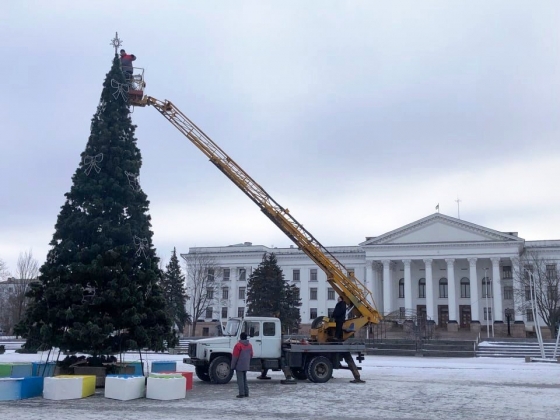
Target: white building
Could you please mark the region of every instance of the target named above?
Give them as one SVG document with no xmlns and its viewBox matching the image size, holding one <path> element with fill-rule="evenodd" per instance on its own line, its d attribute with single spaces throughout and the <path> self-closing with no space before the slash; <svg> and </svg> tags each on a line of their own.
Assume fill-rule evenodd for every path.
<svg viewBox="0 0 560 420">
<path fill-rule="evenodd" d="M 504 332 L 506 315 L 510 313 L 514 336 L 523 336 L 533 325 L 532 314 L 522 311 L 515 311 L 513 269 L 523 252 L 535 250 L 551 261 L 560 261 L 560 240 L 526 241 L 513 232 L 500 232 L 462 220 L 437 213 L 376 237 L 367 237 L 365 241 L 355 246 L 328 247 L 329 251 L 372 291 L 378 311 L 384 314 L 414 313 L 423 314 L 440 328 L 455 332 L 458 328 L 479 331 L 482 326 L 493 323 L 497 335 Z M 336 303 L 336 297 L 326 280 L 326 275 L 301 251 L 294 246 L 287 248 L 272 248 L 247 242 L 242 244 L 220 247 L 204 247 L 190 248 L 189 253 L 197 252 L 213 257 L 218 265 L 224 269 L 223 287 L 228 289 L 229 305 L 219 308 L 212 308 L 212 319 L 244 315 L 247 278 L 260 263 L 264 253 L 274 253 L 286 279 L 300 287 L 302 324 L 310 324 L 316 316 L 329 315 Z"/>
</svg>

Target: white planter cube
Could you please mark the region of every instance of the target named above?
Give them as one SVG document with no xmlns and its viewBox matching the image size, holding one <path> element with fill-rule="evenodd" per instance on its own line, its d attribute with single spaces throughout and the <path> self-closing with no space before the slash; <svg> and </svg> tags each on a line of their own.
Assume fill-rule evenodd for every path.
<svg viewBox="0 0 560 420">
<path fill-rule="evenodd" d="M 108 398 L 125 401 L 144 397 L 146 393 L 146 379 L 144 376 L 124 375 L 108 375 L 105 380 L 105 390 L 104 396 Z"/>
<path fill-rule="evenodd" d="M 61 400 L 85 398 L 94 394 L 95 392 L 96 377 L 92 375 L 85 375 L 81 376 L 75 375 L 60 375 L 60 376 L 44 378 L 43 398 L 53 400 Z"/>
<path fill-rule="evenodd" d="M 186 397 L 186 378 L 181 375 L 173 374 L 165 375 L 167 374 L 151 374 L 147 380 L 146 398 L 160 400 L 167 400 L 182 399 Z"/>
</svg>

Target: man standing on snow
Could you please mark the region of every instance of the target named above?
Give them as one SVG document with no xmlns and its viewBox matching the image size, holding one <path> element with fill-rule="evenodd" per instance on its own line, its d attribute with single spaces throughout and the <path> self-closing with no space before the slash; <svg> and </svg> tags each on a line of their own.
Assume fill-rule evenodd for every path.
<svg viewBox="0 0 560 420">
<path fill-rule="evenodd" d="M 234 347 L 232 357 L 231 368 L 236 370 L 237 381 L 239 393 L 236 397 L 241 398 L 250 396 L 247 382 L 246 374 L 250 367 L 250 362 L 253 355 L 253 347 L 247 339 L 247 334 L 243 331 L 240 335 L 240 340 Z"/>
</svg>

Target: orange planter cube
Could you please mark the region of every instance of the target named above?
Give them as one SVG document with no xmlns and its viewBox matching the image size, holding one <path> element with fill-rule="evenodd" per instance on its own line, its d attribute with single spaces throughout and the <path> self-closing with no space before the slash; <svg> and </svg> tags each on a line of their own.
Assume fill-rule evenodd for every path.
<svg viewBox="0 0 560 420">
<path fill-rule="evenodd" d="M 193 372 L 160 372 L 158 373 L 165 374 L 170 374 L 172 373 L 177 374 L 181 374 L 186 380 L 186 389 L 187 391 L 192 390 L 193 384 Z"/>
</svg>

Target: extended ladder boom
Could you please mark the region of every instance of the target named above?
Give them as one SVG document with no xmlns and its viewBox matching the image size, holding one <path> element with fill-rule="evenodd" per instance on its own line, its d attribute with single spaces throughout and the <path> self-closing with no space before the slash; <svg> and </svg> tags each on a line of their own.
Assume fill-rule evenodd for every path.
<svg viewBox="0 0 560 420">
<path fill-rule="evenodd" d="M 379 323 L 381 316 L 375 308 L 371 292 L 354 276 L 348 274 L 348 270 L 323 246 L 289 213 L 288 209 L 282 207 L 256 182 L 215 143 L 172 103 L 168 101 L 162 101 L 146 95 L 139 106 L 150 105 L 154 107 L 206 155 L 215 166 L 220 170 L 252 200 L 272 222 L 278 226 L 298 247 L 326 273 L 328 282 L 338 294 L 342 296 L 346 303 L 352 305 L 352 314 L 357 320 L 361 318 L 362 322 L 357 322 L 356 329 L 368 323 Z"/>
</svg>

